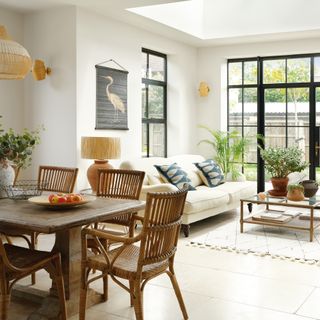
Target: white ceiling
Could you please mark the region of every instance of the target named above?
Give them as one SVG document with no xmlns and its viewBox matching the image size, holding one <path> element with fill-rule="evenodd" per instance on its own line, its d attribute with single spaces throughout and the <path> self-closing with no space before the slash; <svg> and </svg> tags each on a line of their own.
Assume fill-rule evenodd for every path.
<svg viewBox="0 0 320 320">
<path fill-rule="evenodd" d="M 88 9 L 113 18 L 165 36 L 180 41 L 196 46 L 203 46 L 262 41 L 292 39 L 307 37 L 320 37 L 320 0 L 0 0 L 0 5 L 21 12 L 26 12 L 44 9 L 57 6 L 74 5 Z"/>
</svg>

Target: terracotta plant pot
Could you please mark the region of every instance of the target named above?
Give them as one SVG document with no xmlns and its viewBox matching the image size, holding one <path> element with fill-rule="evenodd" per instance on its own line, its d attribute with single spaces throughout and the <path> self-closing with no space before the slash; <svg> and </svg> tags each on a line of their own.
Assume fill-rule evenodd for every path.
<svg viewBox="0 0 320 320">
<path fill-rule="evenodd" d="M 286 196 L 287 194 L 287 189 L 288 181 L 289 181 L 288 177 L 284 177 L 286 178 L 271 178 L 271 181 L 273 186 L 273 190 L 270 190 L 268 191 L 271 196 Z"/>
<path fill-rule="evenodd" d="M 287 195 L 287 199 L 293 201 L 300 201 L 304 200 L 304 194 L 303 190 L 299 189 L 295 189 L 288 191 Z"/>
</svg>

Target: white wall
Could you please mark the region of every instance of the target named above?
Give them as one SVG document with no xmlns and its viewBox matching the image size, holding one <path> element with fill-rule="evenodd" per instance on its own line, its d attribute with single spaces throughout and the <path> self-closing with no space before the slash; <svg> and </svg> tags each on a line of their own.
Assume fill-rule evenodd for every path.
<svg viewBox="0 0 320 320">
<path fill-rule="evenodd" d="M 4 129 L 12 128 L 19 131 L 23 128 L 23 97 L 24 99 L 23 84 L 24 80 L 0 80 L 0 113 L 3 117 L 0 121 L 2 124 Z M 7 32 L 12 39 L 23 45 L 24 45 L 23 36 L 23 16 L 20 14 L 0 7 L 0 25 L 5 25 Z"/>
<path fill-rule="evenodd" d="M 76 156 L 77 152 L 76 145 L 76 11 L 75 7 L 64 7 L 42 11 L 25 15 L 24 20 L 24 33 L 25 43 L 32 58 L 44 60 L 45 64 L 52 68 L 52 74 L 42 81 L 35 81 L 31 75 L 24 83 L 25 99 L 24 103 L 25 115 L 25 126 L 33 130 L 42 124 L 46 128 L 41 134 L 41 142 L 34 152 L 32 166 L 29 175 L 33 177 L 37 177 L 37 169 L 40 164 L 71 166 L 77 166 Z"/>
<path fill-rule="evenodd" d="M 206 98 L 199 98 L 199 104 L 198 123 L 206 125 L 213 129 L 218 129 L 225 130 L 227 123 L 227 71 L 226 66 L 228 58 L 239 58 L 263 56 L 299 54 L 308 53 L 316 53 L 320 52 L 320 38 L 314 38 L 308 39 L 291 41 L 271 42 L 228 46 L 201 48 L 198 49 L 198 80 L 207 81 L 211 88 L 210 95 Z M 205 156 L 212 156 L 212 149 L 204 144 L 199 146 L 198 151 Z M 198 140 L 206 138 L 209 136 L 204 130 L 198 129 Z"/>
<path fill-rule="evenodd" d="M 81 136 L 121 136 L 122 160 L 141 156 L 141 48 L 144 47 L 168 54 L 168 156 L 181 153 L 194 152 L 196 148 L 196 125 L 195 121 L 197 105 L 197 49 L 159 36 L 148 32 L 82 9 L 78 9 L 77 18 L 77 133 L 78 163 L 80 167 L 79 188 L 87 187 L 85 175 L 86 169 L 92 161 L 80 159 L 80 142 Z M 95 64 L 110 59 L 114 59 L 129 71 L 128 78 L 128 131 L 102 130 L 95 130 L 95 107 L 96 103 L 95 72 Z M 116 67 L 115 65 L 107 64 L 111 67 Z"/>
</svg>

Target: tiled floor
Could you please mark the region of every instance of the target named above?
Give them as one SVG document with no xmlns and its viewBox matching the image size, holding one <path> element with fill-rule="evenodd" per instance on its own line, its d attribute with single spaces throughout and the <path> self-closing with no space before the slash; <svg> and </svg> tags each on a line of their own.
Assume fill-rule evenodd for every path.
<svg viewBox="0 0 320 320">
<path fill-rule="evenodd" d="M 178 251 L 176 257 L 176 272 L 189 314 L 189 319 L 204 320 L 295 320 L 320 319 L 320 266 L 314 265 L 309 265 L 277 259 L 247 255 L 188 246 L 189 239 L 181 237 Z M 169 281 L 165 275 L 152 280 L 146 287 L 144 298 L 145 320 L 173 320 L 182 319 L 179 307 Z M 87 320 L 99 320 L 106 319 L 110 320 L 135 319 L 133 309 L 129 307 L 129 296 L 125 291 L 110 282 L 109 301 L 91 308 L 87 311 Z M 36 306 L 14 301 L 11 306 L 9 320 L 19 320 L 27 318 L 27 314 L 31 312 Z M 192 225 L 192 236 L 198 236 L 211 229 L 219 217 L 214 217 L 205 221 Z M 40 272 L 37 277 L 37 287 L 44 288 L 49 288 L 49 278 L 45 272 Z M 44 246 L 50 243 L 48 236 L 41 236 L 40 243 Z M 97 281 L 93 286 L 101 290 L 101 282 Z M 75 315 L 72 320 L 79 319 Z M 221 223 L 221 214 L 218 222 Z"/>
</svg>

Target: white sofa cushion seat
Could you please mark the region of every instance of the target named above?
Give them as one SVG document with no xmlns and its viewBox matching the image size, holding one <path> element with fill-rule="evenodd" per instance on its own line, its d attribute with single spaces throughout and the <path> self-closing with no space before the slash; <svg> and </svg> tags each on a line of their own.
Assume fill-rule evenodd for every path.
<svg viewBox="0 0 320 320">
<path fill-rule="evenodd" d="M 240 202 L 238 201 L 242 198 L 249 197 L 255 194 L 257 186 L 256 182 L 248 181 L 244 181 L 246 182 L 226 182 L 214 188 L 220 191 L 228 193 L 229 197 L 229 203 L 236 202 Z"/>
<path fill-rule="evenodd" d="M 184 209 L 184 214 L 191 214 L 213 208 L 219 207 L 223 205 L 229 201 L 229 197 L 228 193 L 217 189 L 218 188 L 209 188 L 205 186 L 200 186 L 196 188 L 196 191 L 190 191 L 188 192 Z"/>
</svg>

